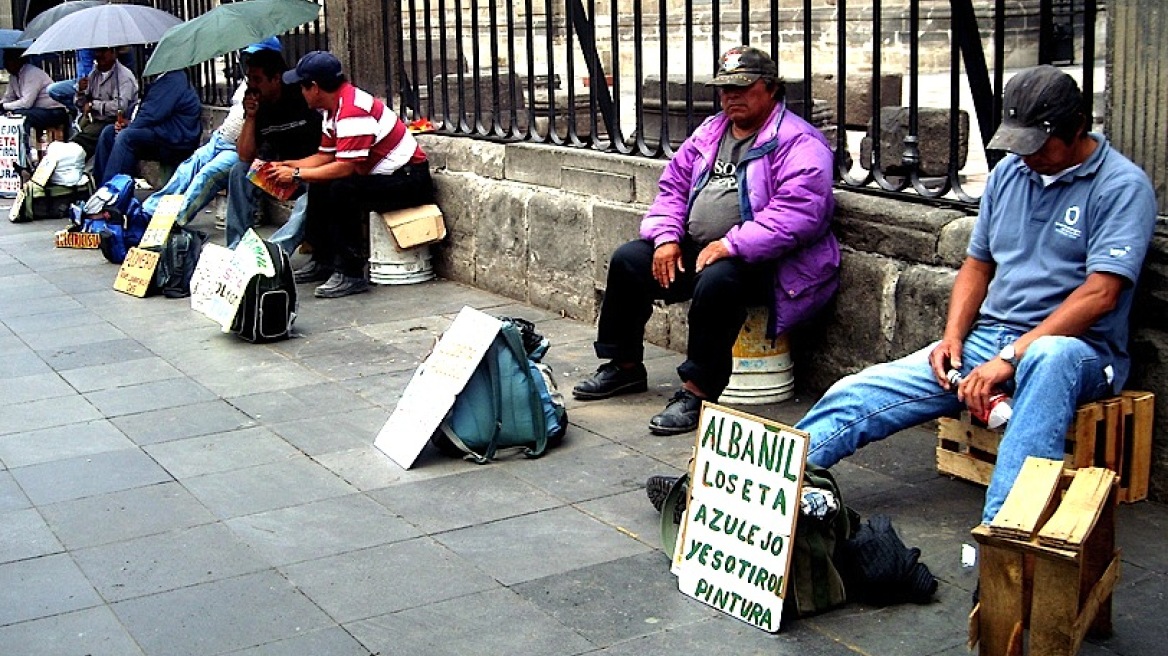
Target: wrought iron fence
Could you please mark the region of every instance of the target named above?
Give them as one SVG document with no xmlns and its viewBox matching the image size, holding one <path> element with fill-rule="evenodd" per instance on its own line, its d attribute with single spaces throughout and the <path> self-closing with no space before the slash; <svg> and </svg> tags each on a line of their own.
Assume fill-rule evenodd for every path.
<svg viewBox="0 0 1168 656">
<path fill-rule="evenodd" d="M 644 157 L 667 157 L 705 117 L 718 110 L 717 95 L 703 83 L 713 74 L 719 52 L 744 42 L 770 50 L 787 82 L 789 106 L 821 129 L 835 147 L 838 181 L 842 186 L 963 204 L 974 203 L 996 156 L 983 148 L 1000 120 L 1000 92 L 1013 71 L 1038 63 L 1062 65 L 1079 80 L 1088 99 L 1103 82 L 1100 9 L 1097 0 L 762 0 L 500 0 L 381 0 L 388 16 L 391 2 L 400 2 L 402 23 L 385 54 L 400 90 L 395 103 L 403 117 L 430 119 L 441 133 L 485 139 L 544 143 Z"/>
</svg>

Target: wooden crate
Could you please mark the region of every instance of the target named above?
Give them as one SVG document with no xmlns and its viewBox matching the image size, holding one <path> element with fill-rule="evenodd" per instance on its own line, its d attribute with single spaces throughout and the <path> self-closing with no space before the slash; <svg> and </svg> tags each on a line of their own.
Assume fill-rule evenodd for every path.
<svg viewBox="0 0 1168 656">
<path fill-rule="evenodd" d="M 1082 405 L 1077 410 L 1066 440 L 1065 466 L 1071 470 L 1091 466 L 1106 467 L 1120 475 L 1119 500 L 1127 504 L 1147 498 L 1152 452 L 1152 431 L 1154 408 L 1154 393 L 1138 391 L 1123 391 L 1121 395 Z M 984 485 L 989 484 L 1003 431 L 989 429 L 963 412 L 959 418 L 943 418 L 939 420 L 937 455 L 937 468 L 941 473 Z"/>
</svg>

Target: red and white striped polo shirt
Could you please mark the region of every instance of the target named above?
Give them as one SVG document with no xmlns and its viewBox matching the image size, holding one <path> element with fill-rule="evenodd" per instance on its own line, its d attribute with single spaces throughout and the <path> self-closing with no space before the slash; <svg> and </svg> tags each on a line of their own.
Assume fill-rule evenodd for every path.
<svg viewBox="0 0 1168 656">
<path fill-rule="evenodd" d="M 319 148 L 320 152 L 334 155 L 337 159 L 352 162 L 360 175 L 388 175 L 407 164 L 418 164 L 426 161 L 425 155 L 403 121 L 379 99 L 345 81 L 340 88 L 336 108 L 326 114 L 322 124 L 323 136 Z"/>
</svg>

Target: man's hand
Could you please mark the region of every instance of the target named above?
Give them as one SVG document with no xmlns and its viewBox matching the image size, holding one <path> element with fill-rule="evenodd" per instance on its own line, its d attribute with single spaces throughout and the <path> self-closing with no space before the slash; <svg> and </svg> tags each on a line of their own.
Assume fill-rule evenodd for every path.
<svg viewBox="0 0 1168 656">
<path fill-rule="evenodd" d="M 966 403 L 972 414 L 985 416 L 990 396 L 1001 391 L 1002 385 L 1013 377 L 1015 371 L 1013 366 L 999 358 L 995 357 L 972 370 L 962 381 L 957 390 L 958 399 Z"/>
<path fill-rule="evenodd" d="M 684 271 L 681 248 L 677 242 L 663 244 L 655 249 L 653 257 L 652 269 L 653 277 L 662 287 L 667 289 L 675 280 L 677 271 Z"/>
<path fill-rule="evenodd" d="M 709 265 L 719 260 L 730 256 L 730 253 L 720 239 L 707 245 L 699 254 L 696 260 L 695 268 L 695 272 L 700 272 Z"/>
<path fill-rule="evenodd" d="M 81 77 L 77 82 L 77 92 L 83 93 L 87 91 L 88 87 L 88 77 Z"/>
<path fill-rule="evenodd" d="M 951 369 L 960 369 L 963 346 L 962 340 L 948 337 L 942 339 L 929 355 L 929 361 L 936 379 L 943 389 L 950 391 L 951 387 L 947 377 L 947 372 Z"/>
<path fill-rule="evenodd" d="M 245 118 L 254 118 L 258 110 L 259 102 L 259 93 L 249 90 L 244 94 L 243 105 Z"/>
<path fill-rule="evenodd" d="M 295 167 L 291 167 L 284 164 L 272 164 L 266 173 L 267 179 L 275 183 L 282 185 L 288 185 L 292 184 Z"/>
<path fill-rule="evenodd" d="M 90 114 L 92 109 L 92 102 L 85 102 L 80 109 L 80 115 L 84 116 Z"/>
</svg>

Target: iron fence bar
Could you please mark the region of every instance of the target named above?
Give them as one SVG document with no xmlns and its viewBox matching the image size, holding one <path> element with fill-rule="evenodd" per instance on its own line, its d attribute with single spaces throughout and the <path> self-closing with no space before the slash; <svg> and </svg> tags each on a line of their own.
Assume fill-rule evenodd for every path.
<svg viewBox="0 0 1168 656">
<path fill-rule="evenodd" d="M 455 30 L 456 38 L 455 43 L 456 55 L 459 64 L 456 73 L 458 107 L 457 116 L 457 131 L 462 132 L 473 132 L 473 128 L 466 120 L 465 108 L 467 107 L 465 99 L 465 86 L 466 78 L 464 71 L 466 60 L 463 44 L 463 35 L 462 0 L 454 0 L 455 22 Z"/>
<path fill-rule="evenodd" d="M 908 180 L 902 176 L 885 176 L 881 154 L 882 146 L 882 106 L 881 97 L 882 57 L 880 48 L 882 36 L 882 15 L 880 2 L 874 2 L 872 9 L 873 50 L 872 73 L 870 92 L 872 111 L 871 147 L 872 151 L 872 177 L 880 187 L 890 191 L 901 191 L 907 186 Z"/>
<path fill-rule="evenodd" d="M 425 69 L 426 105 L 424 109 L 420 105 L 418 110 L 419 114 L 432 121 L 435 114 L 435 94 L 433 89 L 434 83 L 433 59 L 432 55 L 434 46 L 432 38 L 432 21 L 431 17 L 432 7 L 430 0 L 422 0 L 423 12 L 423 29 L 425 50 L 426 54 L 425 61 Z M 418 84 L 417 34 L 416 30 L 412 37 L 412 53 L 415 78 L 415 84 Z M 418 86 L 419 104 L 421 105 L 420 86 Z M 415 25 L 413 20 L 410 25 Z"/>
<path fill-rule="evenodd" d="M 962 49 L 961 44 L 955 40 L 950 47 L 950 107 L 955 108 L 960 107 L 960 92 Z M 977 202 L 976 198 L 968 194 L 964 189 L 959 177 L 954 177 L 951 181 L 952 191 L 958 200 L 972 204 Z M 950 154 L 952 160 L 959 137 L 956 121 L 951 121 L 949 126 Z M 957 23 L 965 18 L 960 17 L 954 10 L 951 14 L 951 28 L 955 35 L 959 28 Z M 988 143 L 988 138 L 982 142 Z M 979 123 L 981 118 L 979 113 Z"/>
<path fill-rule="evenodd" d="M 1084 97 L 1091 102 L 1092 112 L 1094 114 L 1094 87 L 1095 47 L 1095 31 L 1088 26 L 1094 27 L 1097 17 L 1098 8 L 1096 0 L 1085 0 L 1083 14 L 1084 18 L 1083 23 L 1083 79 L 1082 90 Z"/>
<path fill-rule="evenodd" d="M 549 123 L 557 114 L 557 105 L 555 96 L 552 92 L 555 88 L 558 75 L 556 70 L 554 46 L 556 35 L 553 0 L 545 0 L 545 19 L 547 28 L 546 39 L 547 61 L 548 66 L 547 77 L 547 85 L 549 90 L 548 101 L 548 109 Z M 556 145 L 564 145 L 566 141 L 560 138 L 557 132 L 553 129 L 549 129 L 547 135 L 544 140 Z"/>
<path fill-rule="evenodd" d="M 565 0 L 566 5 L 565 18 L 570 24 L 565 26 L 565 44 L 566 62 L 565 71 L 567 80 L 566 125 L 566 142 L 574 146 L 583 146 L 587 144 L 580 140 L 575 129 L 575 49 L 573 45 L 574 35 L 577 31 L 574 27 L 578 26 L 577 19 L 588 20 L 580 0 Z M 549 130 L 555 130 L 555 117 L 549 117 Z M 588 55 L 583 52 L 584 45 L 581 40 L 582 54 Z M 549 94 L 553 92 L 549 86 Z"/>
<path fill-rule="evenodd" d="M 524 0 L 525 10 L 525 21 L 526 33 L 525 42 L 527 67 L 526 84 L 528 98 L 534 98 L 535 70 L 534 19 L 534 0 Z M 527 114 L 528 118 L 525 139 L 538 142 L 539 136 L 536 127 L 536 116 L 533 103 L 527 103 Z M 548 111 L 550 116 L 552 107 L 549 103 Z"/>
<path fill-rule="evenodd" d="M 919 92 L 920 88 L 919 69 L 919 39 L 910 39 L 909 77 L 909 125 L 902 156 L 902 164 L 908 168 L 908 177 L 913 190 L 923 197 L 930 198 L 938 197 L 948 192 L 951 179 L 957 177 L 955 142 L 950 141 L 950 155 L 946 175 L 939 185 L 928 186 L 922 178 L 919 125 Z M 911 0 L 910 5 L 909 30 L 910 34 L 918 34 L 920 17 L 919 0 Z M 955 120 L 957 108 L 950 107 L 950 121 Z"/>
<path fill-rule="evenodd" d="M 647 144 L 645 137 L 644 102 L 644 65 L 642 49 L 638 46 L 634 51 L 634 70 L 635 124 L 635 149 L 642 155 L 651 156 L 655 153 Z M 634 43 L 639 44 L 643 42 L 642 0 L 634 0 L 633 4 L 634 20 Z"/>
<path fill-rule="evenodd" d="M 951 20 L 955 39 L 962 53 L 966 74 L 973 100 L 983 144 L 987 143 L 998 125 L 993 116 L 993 90 L 990 85 L 988 69 L 985 59 L 976 15 L 971 0 L 951 0 Z"/>
<path fill-rule="evenodd" d="M 804 0 L 803 19 L 804 50 L 803 63 L 804 95 L 806 101 L 804 118 L 811 121 L 814 104 L 812 86 L 812 51 L 808 42 L 811 33 L 811 0 Z M 772 51 L 772 56 L 779 60 L 777 40 Z M 842 121 L 837 119 L 838 129 L 843 130 Z M 772 24 L 772 33 L 777 33 L 777 29 Z"/>
<path fill-rule="evenodd" d="M 1039 5 L 1039 35 L 1038 54 L 1039 64 L 1050 64 L 1053 60 L 1053 5 L 1052 0 L 1040 0 Z"/>
<path fill-rule="evenodd" d="M 694 81 L 694 49 L 690 47 L 685 47 L 685 90 L 684 94 L 685 104 L 685 115 L 687 132 L 692 133 L 696 129 L 695 102 L 693 89 Z M 693 0 L 685 0 L 685 20 L 683 29 L 685 44 L 693 44 L 693 21 L 694 17 Z"/>
<path fill-rule="evenodd" d="M 489 23 L 491 66 L 493 72 L 492 79 L 492 101 L 494 105 L 492 112 L 492 122 L 491 131 L 494 135 L 502 137 L 507 135 L 503 125 L 503 110 L 500 84 L 501 84 L 499 65 L 499 46 L 498 42 L 499 28 L 497 17 L 497 7 L 496 0 L 488 0 L 488 17 Z M 508 113 L 514 109 L 509 102 Z M 508 76 L 508 88 L 510 88 L 510 76 Z"/>
<path fill-rule="evenodd" d="M 439 59 L 441 74 L 442 121 L 445 130 L 457 132 L 457 124 L 451 124 L 449 74 L 447 62 L 448 51 L 447 44 L 446 0 L 438 0 L 439 26 L 439 44 L 440 54 Z M 455 63 L 461 71 L 462 62 L 461 58 Z M 431 89 L 430 94 L 436 95 L 437 89 Z"/>
<path fill-rule="evenodd" d="M 518 85 L 518 72 L 516 68 L 515 27 L 514 12 L 506 11 L 506 27 L 508 74 L 508 89 L 510 106 L 509 117 L 509 133 L 512 138 L 519 139 L 523 137 L 520 127 L 519 118 L 518 100 L 522 97 L 522 92 Z M 530 101 L 526 106 L 531 106 Z"/>
<path fill-rule="evenodd" d="M 836 162 L 839 181 L 849 186 L 860 187 L 872 182 L 872 170 L 861 163 L 861 169 L 865 172 L 863 178 L 857 179 L 850 175 L 850 153 L 847 141 L 846 102 L 846 83 L 847 59 L 846 32 L 847 0 L 838 0 L 836 45 L 838 62 L 837 67 L 837 123 L 839 127 L 837 134 Z"/>
<path fill-rule="evenodd" d="M 659 53 L 659 95 L 661 106 L 660 130 L 658 144 L 658 152 L 670 156 L 674 153 L 670 138 L 669 128 L 670 100 L 668 90 L 668 44 L 666 32 L 667 17 L 666 13 L 667 3 L 662 0 L 658 0 L 658 31 Z"/>
<path fill-rule="evenodd" d="M 478 0 L 469 0 L 470 6 L 470 16 L 471 28 L 470 32 L 471 44 L 471 77 L 473 93 L 471 131 L 480 135 L 485 135 L 489 133 L 483 123 L 482 88 L 482 68 L 479 30 L 478 25 Z"/>
</svg>

